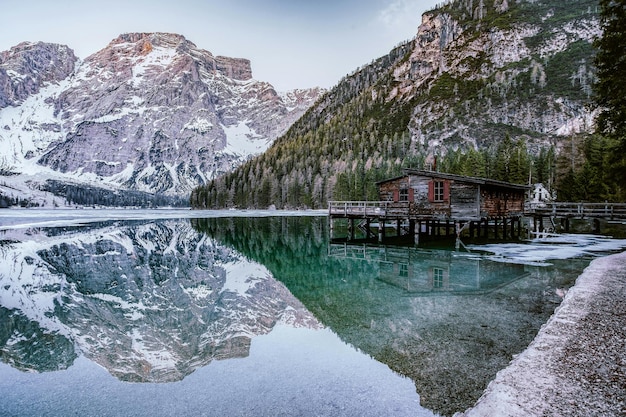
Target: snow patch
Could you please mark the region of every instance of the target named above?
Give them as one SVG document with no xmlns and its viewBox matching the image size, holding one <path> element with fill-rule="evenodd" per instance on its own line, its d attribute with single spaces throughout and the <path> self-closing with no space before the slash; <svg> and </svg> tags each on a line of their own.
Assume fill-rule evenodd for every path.
<svg viewBox="0 0 626 417">
<path fill-rule="evenodd" d="M 135 87 L 140 85 L 144 74 L 153 69 L 162 69 L 170 65 L 174 60 L 177 55 L 176 49 L 161 47 L 153 47 L 150 53 L 144 56 L 138 56 L 134 58 L 135 64 L 132 69 L 132 77 L 129 83 Z"/>
<path fill-rule="evenodd" d="M 272 275 L 264 266 L 241 259 L 233 263 L 218 263 L 217 265 L 222 267 L 226 272 L 226 281 L 223 286 L 222 292 L 232 292 L 241 296 L 247 297 L 250 296 L 247 292 L 256 286 L 256 282 L 268 279 Z"/>
<path fill-rule="evenodd" d="M 491 244 L 483 245 L 468 245 L 469 250 L 484 251 L 493 254 L 487 258 L 496 261 L 537 265 L 547 265 L 549 260 L 559 260 L 587 256 L 599 256 L 626 249 L 626 239 L 613 239 L 596 235 L 564 234 L 560 235 L 534 239 L 528 243 Z"/>
<path fill-rule="evenodd" d="M 212 123 L 206 119 L 202 118 L 195 118 L 188 122 L 183 128 L 184 131 L 185 129 L 195 131 L 199 133 L 206 133 L 210 131 L 213 127 Z"/>
<path fill-rule="evenodd" d="M 268 149 L 271 144 L 271 141 L 267 140 L 262 136 L 256 133 L 253 129 L 248 126 L 249 121 L 242 121 L 235 125 L 231 126 L 222 126 L 227 138 L 227 146 L 222 152 L 236 155 L 245 159 L 246 158 L 257 155 Z"/>
<path fill-rule="evenodd" d="M 26 157 L 30 152 L 39 153 L 45 150 L 53 143 L 63 139 L 64 133 L 60 121 L 55 117 L 53 100 L 46 100 L 51 97 L 55 98 L 68 86 L 68 80 L 58 83 L 49 83 L 36 94 L 29 97 L 18 107 L 9 106 L 0 110 L 0 164 L 1 168 L 12 168 L 24 172 L 32 171 L 32 163 L 29 164 Z M 7 125 L 9 129 L 4 128 Z"/>
</svg>

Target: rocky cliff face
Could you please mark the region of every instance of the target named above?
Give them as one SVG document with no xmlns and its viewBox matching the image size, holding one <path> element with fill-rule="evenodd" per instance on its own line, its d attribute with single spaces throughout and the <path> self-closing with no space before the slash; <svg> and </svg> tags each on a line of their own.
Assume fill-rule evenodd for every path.
<svg viewBox="0 0 626 417">
<path fill-rule="evenodd" d="M 45 83 L 56 83 L 68 77 L 73 71 L 77 59 L 72 50 L 66 46 L 40 42 L 36 43 L 28 43 L 24 42 L 14 47 L 8 51 L 0 52 L 0 109 L 5 107 L 18 105 L 25 99 L 31 95 L 38 93 Z"/>
<path fill-rule="evenodd" d="M 184 196 L 194 187 L 236 166 L 250 156 L 261 152 L 314 102 L 321 90 L 317 89 L 279 95 L 269 83 L 253 80 L 249 60 L 216 56 L 197 47 L 180 35 L 160 33 L 133 33 L 121 35 L 102 50 L 79 63 L 69 48 L 46 44 L 22 45 L 2 54 L 0 72 L 0 106 L 12 106 L 0 111 L 0 141 L 4 143 L 0 156 L 0 164 L 5 172 L 47 172 L 46 176 L 119 188 Z"/>
<path fill-rule="evenodd" d="M 505 1 L 480 1 L 463 0 L 452 2 L 438 10 L 424 14 L 410 56 L 392 72 L 396 85 L 389 93 L 388 98 L 415 99 L 409 126 L 413 139 L 427 148 L 431 154 L 445 152 L 448 148 L 486 147 L 513 131 L 515 136 L 524 135 L 530 144 L 543 145 L 558 144 L 558 136 L 591 131 L 594 117 L 587 108 L 594 78 L 592 40 L 601 34 L 595 1 L 577 1 L 569 5 L 570 10 L 555 2 L 518 1 L 514 6 Z"/>
</svg>

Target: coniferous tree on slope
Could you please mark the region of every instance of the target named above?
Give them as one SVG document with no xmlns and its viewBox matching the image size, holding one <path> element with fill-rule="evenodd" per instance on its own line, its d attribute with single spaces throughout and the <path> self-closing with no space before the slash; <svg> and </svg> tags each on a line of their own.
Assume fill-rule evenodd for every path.
<svg viewBox="0 0 626 417">
<path fill-rule="evenodd" d="M 595 61 L 597 69 L 597 81 L 595 85 L 595 103 L 601 111 L 597 120 L 597 132 L 609 141 L 607 152 L 610 172 L 616 188 L 614 192 L 615 198 L 623 201 L 626 197 L 626 51 L 626 0 L 600 0 L 601 11 L 600 16 L 603 34 L 595 43 L 597 50 Z"/>
</svg>

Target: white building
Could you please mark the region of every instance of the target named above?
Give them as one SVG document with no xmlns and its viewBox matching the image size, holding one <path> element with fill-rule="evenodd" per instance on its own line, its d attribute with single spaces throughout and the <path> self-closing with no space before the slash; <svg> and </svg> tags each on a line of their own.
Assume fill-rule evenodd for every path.
<svg viewBox="0 0 626 417">
<path fill-rule="evenodd" d="M 532 187 L 528 192 L 526 202 L 531 206 L 537 207 L 544 206 L 548 203 L 553 203 L 556 199 L 556 193 L 548 191 L 542 183 L 535 183 Z"/>
</svg>

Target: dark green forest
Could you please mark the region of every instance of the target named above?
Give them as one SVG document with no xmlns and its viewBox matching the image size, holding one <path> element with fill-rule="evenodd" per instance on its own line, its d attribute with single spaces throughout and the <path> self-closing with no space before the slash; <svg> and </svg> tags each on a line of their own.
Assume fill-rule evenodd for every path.
<svg viewBox="0 0 626 417">
<path fill-rule="evenodd" d="M 602 89 L 591 90 L 589 67 L 604 56 L 602 42 L 575 42 L 540 65 L 528 58 L 511 64 L 488 78 L 460 78 L 451 72 L 434 75 L 408 95 L 396 94 L 401 83 L 394 76 L 394 69 L 409 64 L 417 39 L 396 46 L 390 53 L 358 69 L 321 98 L 315 105 L 263 154 L 246 162 L 240 167 L 193 191 L 189 203 L 196 208 L 265 208 L 273 205 L 279 208 L 325 208 L 328 200 L 378 200 L 376 182 L 399 175 L 403 168 L 431 169 L 443 172 L 489 178 L 516 183 L 541 182 L 558 193 L 561 201 L 617 201 L 624 198 L 623 183 L 615 172 L 620 162 L 614 156 L 624 142 L 603 132 L 559 138 L 519 128 L 511 124 L 489 122 L 484 115 L 486 107 L 493 108 L 513 101 L 541 107 L 558 96 L 582 106 L 598 102 L 603 109 L 607 104 L 597 101 Z M 508 12 L 497 12 L 494 1 L 485 1 L 484 14 L 470 15 L 465 1 L 448 2 L 432 13 L 445 12 L 459 19 L 469 42 L 492 27 L 506 28 L 514 23 L 539 21 L 537 16 L 554 15 L 544 23 L 546 31 L 524 40 L 529 45 L 540 44 L 550 29 L 579 16 L 592 15 L 598 11 L 598 2 L 588 0 L 577 0 L 566 7 L 560 2 L 546 0 L 529 3 L 510 2 Z M 427 103 L 444 108 L 441 118 L 420 128 L 432 132 L 444 132 L 450 120 L 465 123 L 474 134 L 486 138 L 479 146 L 470 146 L 455 134 L 436 150 L 411 136 L 410 124 L 416 108 Z M 481 55 L 462 64 L 478 69 L 485 65 L 485 57 Z M 571 75 L 582 68 L 587 71 L 577 79 Z M 606 14 L 602 14 L 603 28 L 607 28 Z M 506 74 L 505 81 L 497 80 L 498 74 Z"/>
<path fill-rule="evenodd" d="M 186 199 L 183 198 L 150 193 L 139 191 L 126 191 L 122 192 L 80 184 L 75 184 L 54 180 L 48 180 L 40 189 L 65 198 L 66 203 L 86 206 L 127 207 L 138 207 L 149 208 L 169 206 L 176 207 L 184 207 L 188 206 Z"/>
</svg>

